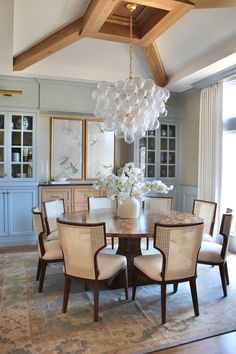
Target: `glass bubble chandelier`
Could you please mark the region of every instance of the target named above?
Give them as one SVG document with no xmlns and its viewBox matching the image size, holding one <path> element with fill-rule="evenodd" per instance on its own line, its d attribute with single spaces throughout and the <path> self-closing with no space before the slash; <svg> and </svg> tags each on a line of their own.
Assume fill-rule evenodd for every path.
<svg viewBox="0 0 236 354">
<path fill-rule="evenodd" d="M 97 86 L 96 90 L 93 91 L 92 96 L 96 101 L 96 105 L 94 115 L 104 119 L 104 129 L 107 131 L 114 131 L 116 138 L 124 138 L 126 143 L 133 143 L 134 139 L 144 136 L 147 130 L 156 130 L 159 126 L 159 117 L 166 117 L 167 111 L 165 104 L 170 95 L 168 89 L 157 86 L 152 79 L 143 79 L 139 77 L 133 77 L 132 70 L 133 55 L 132 32 L 132 27 L 133 23 L 132 14 L 138 5 L 134 4 L 127 4 L 127 7 L 130 12 L 130 44 L 129 42 L 130 54 L 129 77 L 126 81 L 117 81 L 114 85 L 110 85 L 105 81 L 100 82 Z"/>
</svg>

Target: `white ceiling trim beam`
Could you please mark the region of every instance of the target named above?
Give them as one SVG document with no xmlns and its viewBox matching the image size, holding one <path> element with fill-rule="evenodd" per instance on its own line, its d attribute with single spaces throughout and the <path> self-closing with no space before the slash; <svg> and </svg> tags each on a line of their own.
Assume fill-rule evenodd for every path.
<svg viewBox="0 0 236 354">
<path fill-rule="evenodd" d="M 169 88 L 180 82 L 189 78 L 193 75 L 195 75 L 199 72 L 209 69 L 211 65 L 213 72 L 221 70 L 221 65 L 225 64 L 227 68 L 235 63 L 236 55 L 236 37 L 230 38 L 230 40 L 216 48 L 211 50 L 209 53 L 202 56 L 195 60 L 194 63 L 184 67 L 184 69 L 180 70 L 175 74 L 169 76 L 168 85 Z"/>
</svg>

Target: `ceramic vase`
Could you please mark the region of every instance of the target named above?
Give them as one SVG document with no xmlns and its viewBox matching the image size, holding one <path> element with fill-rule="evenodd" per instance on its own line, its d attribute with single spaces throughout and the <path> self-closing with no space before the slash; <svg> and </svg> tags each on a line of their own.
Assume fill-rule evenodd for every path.
<svg viewBox="0 0 236 354">
<path fill-rule="evenodd" d="M 119 202 L 119 209 L 118 207 L 119 216 L 122 218 L 136 218 L 139 216 L 140 208 L 140 202 L 134 197 L 130 197 L 124 200 L 120 201 Z"/>
</svg>

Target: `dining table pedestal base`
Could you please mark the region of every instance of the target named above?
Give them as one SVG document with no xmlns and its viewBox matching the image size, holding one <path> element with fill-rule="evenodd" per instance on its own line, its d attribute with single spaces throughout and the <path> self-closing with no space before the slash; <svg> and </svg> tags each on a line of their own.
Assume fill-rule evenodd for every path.
<svg viewBox="0 0 236 354">
<path fill-rule="evenodd" d="M 133 278 L 134 272 L 134 257 L 141 255 L 142 255 L 141 248 L 141 238 L 130 238 L 120 237 L 119 240 L 118 248 L 116 254 L 122 255 L 126 256 L 127 260 L 128 276 L 128 281 L 129 287 L 132 287 L 134 282 Z M 124 281 L 121 274 L 120 274 L 115 278 L 114 278 L 112 282 L 107 286 L 110 288 L 120 288 L 124 287 Z M 136 277 L 136 284 L 138 285 L 142 285 L 153 284 L 153 282 L 152 282 L 140 274 Z"/>
</svg>

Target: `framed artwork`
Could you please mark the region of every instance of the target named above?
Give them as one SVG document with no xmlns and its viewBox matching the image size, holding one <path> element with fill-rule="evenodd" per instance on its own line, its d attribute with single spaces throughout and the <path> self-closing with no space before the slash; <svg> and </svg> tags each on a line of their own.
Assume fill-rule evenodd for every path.
<svg viewBox="0 0 236 354">
<path fill-rule="evenodd" d="M 66 178 L 72 180 L 79 180 L 83 179 L 84 175 L 83 170 L 84 172 L 84 157 L 83 159 L 84 153 L 83 149 L 84 145 L 84 123 L 83 119 L 79 118 L 67 118 L 51 117 L 51 163 L 50 165 L 51 179 L 62 178 Z"/>
<path fill-rule="evenodd" d="M 107 168 L 110 173 L 115 172 L 115 141 L 114 132 L 108 132 L 104 130 L 102 121 L 96 120 L 86 120 L 86 167 L 85 174 L 86 180 L 93 180 L 97 179 L 97 175 L 102 169 Z"/>
</svg>

